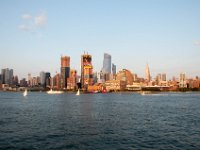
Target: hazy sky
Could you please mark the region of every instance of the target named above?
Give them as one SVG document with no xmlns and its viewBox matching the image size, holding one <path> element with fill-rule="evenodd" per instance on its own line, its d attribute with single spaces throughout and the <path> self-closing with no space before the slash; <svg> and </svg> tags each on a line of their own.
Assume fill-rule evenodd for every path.
<svg viewBox="0 0 200 150">
<path fill-rule="evenodd" d="M 49 71 L 53 75 L 60 70 L 60 55 L 67 55 L 71 57 L 71 68 L 75 68 L 80 72 L 80 56 L 85 50 L 93 56 L 94 71 L 99 71 L 103 65 L 103 56 L 104 52 L 108 53 L 112 55 L 112 62 L 117 65 L 117 70 L 126 68 L 144 78 L 146 62 L 148 62 L 152 76 L 154 76 L 159 73 L 167 73 L 168 78 L 174 76 L 178 76 L 180 72 L 185 72 L 187 76 L 200 76 L 200 0 L 0 0 L 0 69 L 5 68 L 14 68 L 14 75 L 18 74 L 20 78 L 25 77 L 30 73 L 35 76 L 41 71 Z"/>
</svg>

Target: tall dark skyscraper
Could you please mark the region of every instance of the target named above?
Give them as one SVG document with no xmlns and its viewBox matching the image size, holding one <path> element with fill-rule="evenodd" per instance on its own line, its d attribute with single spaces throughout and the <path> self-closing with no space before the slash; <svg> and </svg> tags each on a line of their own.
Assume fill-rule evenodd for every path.
<svg viewBox="0 0 200 150">
<path fill-rule="evenodd" d="M 112 64 L 112 74 L 115 75 L 116 75 L 116 65 L 114 64 Z"/>
<path fill-rule="evenodd" d="M 51 74 L 48 72 L 46 72 L 45 75 L 45 85 L 46 87 L 50 87 L 50 82 Z"/>
<path fill-rule="evenodd" d="M 109 73 L 110 75 L 111 71 L 111 55 L 110 55 L 106 53 L 104 53 L 103 67 L 102 70 L 103 73 Z"/>
<path fill-rule="evenodd" d="M 5 68 L 7 69 L 2 69 L 1 73 L 2 83 L 5 84 L 10 84 L 8 85 L 12 84 L 13 76 L 13 69 Z"/>
<path fill-rule="evenodd" d="M 70 72 L 70 57 L 68 56 L 61 56 L 61 89 L 67 89 L 67 78 L 69 78 Z"/>
</svg>

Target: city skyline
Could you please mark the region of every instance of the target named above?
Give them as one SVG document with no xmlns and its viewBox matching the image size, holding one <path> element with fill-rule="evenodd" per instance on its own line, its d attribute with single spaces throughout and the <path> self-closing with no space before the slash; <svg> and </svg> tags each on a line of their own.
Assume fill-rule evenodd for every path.
<svg viewBox="0 0 200 150">
<path fill-rule="evenodd" d="M 85 2 L 81 1 L 72 2 L 68 1 L 51 2 L 45 1 L 40 2 L 19 0 L 20 1 L 6 1 L 2 1 L 0 7 L 0 33 L 0 38 L 1 42 L 0 49 L 0 68 L 10 68 L 14 69 L 14 74 L 22 78 L 27 78 L 28 72 L 36 76 L 42 71 L 49 72 L 53 75 L 60 70 L 60 63 L 59 59 L 61 54 L 70 56 L 71 60 L 71 68 L 78 70 L 78 74 L 80 74 L 80 58 L 85 50 L 92 55 L 93 61 L 94 71 L 101 71 L 103 59 L 103 54 L 108 52 L 112 57 L 112 61 L 117 67 L 117 71 L 125 68 L 145 78 L 145 66 L 148 62 L 151 72 L 151 76 L 155 77 L 159 73 L 166 73 L 168 78 L 174 76 L 178 77 L 181 72 L 186 73 L 186 76 L 193 77 L 200 75 L 200 70 L 197 65 L 200 64 L 199 55 L 200 57 L 200 32 L 199 28 L 200 24 L 198 17 L 200 13 L 199 7 L 200 3 L 198 0 L 184 1 L 179 0 L 175 1 L 161 1 L 157 0 L 147 1 L 128 1 L 124 2 L 120 1 L 90 1 Z"/>
</svg>

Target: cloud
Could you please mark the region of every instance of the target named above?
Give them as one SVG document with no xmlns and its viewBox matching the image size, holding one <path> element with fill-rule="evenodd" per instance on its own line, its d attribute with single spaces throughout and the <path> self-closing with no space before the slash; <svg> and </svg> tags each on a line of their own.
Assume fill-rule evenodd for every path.
<svg viewBox="0 0 200 150">
<path fill-rule="evenodd" d="M 200 46 L 200 39 L 199 41 L 195 41 L 194 44 L 195 45 L 196 45 Z"/>
<path fill-rule="evenodd" d="M 29 14 L 22 14 L 21 18 L 22 16 L 22 19 L 27 20 L 31 20 L 32 18 L 33 17 Z"/>
<path fill-rule="evenodd" d="M 36 16 L 34 21 L 35 25 L 39 27 L 43 27 L 47 25 L 47 17 L 45 13 L 43 13 L 39 14 L 38 16 Z"/>
<path fill-rule="evenodd" d="M 36 31 L 40 29 L 41 28 L 45 28 L 43 27 L 47 26 L 47 17 L 46 13 L 42 12 L 42 13 L 37 14 L 39 15 L 34 16 L 27 13 L 25 13 L 21 15 L 22 22 L 23 23 L 19 25 L 18 28 L 19 29 L 23 31 L 25 31 L 38 32 Z"/>
<path fill-rule="evenodd" d="M 17 27 L 21 30 L 26 31 L 28 31 L 32 28 L 30 26 L 23 24 L 21 25 L 20 25 Z"/>
</svg>

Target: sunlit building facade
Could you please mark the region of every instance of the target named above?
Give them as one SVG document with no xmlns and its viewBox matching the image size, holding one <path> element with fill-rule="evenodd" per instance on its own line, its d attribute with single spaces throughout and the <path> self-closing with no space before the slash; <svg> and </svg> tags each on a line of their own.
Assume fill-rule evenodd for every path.
<svg viewBox="0 0 200 150">
<path fill-rule="evenodd" d="M 61 89 L 67 89 L 67 78 L 69 78 L 70 72 L 70 57 L 68 56 L 61 56 Z"/>
<path fill-rule="evenodd" d="M 119 71 L 116 76 L 116 80 L 123 81 L 125 81 L 127 85 L 132 85 L 133 83 L 133 77 L 132 73 L 128 70 L 126 69 L 122 69 L 124 70 Z"/>
<path fill-rule="evenodd" d="M 88 54 L 85 54 L 81 56 L 81 82 L 82 88 L 87 89 L 88 85 L 92 85 L 93 83 L 93 71 L 92 60 L 92 56 Z"/>
<path fill-rule="evenodd" d="M 187 88 L 186 77 L 187 76 L 183 73 L 181 73 L 179 79 L 179 87 L 182 88 Z"/>
<path fill-rule="evenodd" d="M 150 70 L 148 65 L 147 63 L 145 71 L 146 79 L 147 82 L 150 82 L 151 78 L 150 77 Z"/>
<path fill-rule="evenodd" d="M 67 88 L 70 90 L 75 90 L 77 86 L 76 83 L 77 85 L 77 71 L 72 69 L 70 71 L 70 76 L 67 80 L 67 84 L 68 84 Z"/>
</svg>

